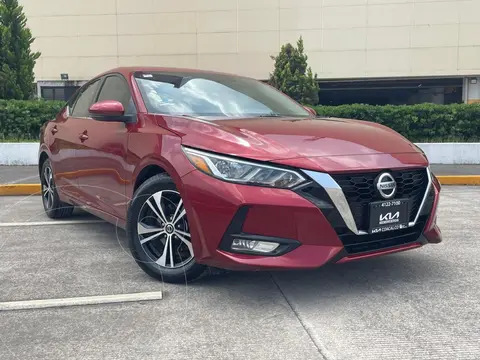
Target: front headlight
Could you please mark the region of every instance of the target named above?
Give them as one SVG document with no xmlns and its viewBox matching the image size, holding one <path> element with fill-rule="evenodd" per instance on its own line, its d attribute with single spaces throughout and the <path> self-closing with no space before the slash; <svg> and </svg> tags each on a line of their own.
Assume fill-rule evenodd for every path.
<svg viewBox="0 0 480 360">
<path fill-rule="evenodd" d="M 224 156 L 217 155 L 184 147 L 183 150 L 190 162 L 199 170 L 213 177 L 226 181 L 244 184 L 280 188 L 291 188 L 305 181 L 303 177 L 295 171 L 264 165 L 253 163 Z"/>
</svg>

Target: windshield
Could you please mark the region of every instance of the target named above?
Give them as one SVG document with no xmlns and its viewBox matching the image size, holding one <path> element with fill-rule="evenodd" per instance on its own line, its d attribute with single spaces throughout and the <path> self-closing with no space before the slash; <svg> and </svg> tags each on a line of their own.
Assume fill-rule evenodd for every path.
<svg viewBox="0 0 480 360">
<path fill-rule="evenodd" d="M 312 115 L 298 104 L 278 91 L 259 81 L 230 75 L 205 73 L 188 73 L 174 72 L 162 73 L 156 72 L 152 73 L 138 72 L 135 77 L 148 111 L 154 113 L 200 117 L 230 117 L 234 118 L 243 117 L 274 117 L 278 116 L 293 117 L 309 117 Z"/>
</svg>

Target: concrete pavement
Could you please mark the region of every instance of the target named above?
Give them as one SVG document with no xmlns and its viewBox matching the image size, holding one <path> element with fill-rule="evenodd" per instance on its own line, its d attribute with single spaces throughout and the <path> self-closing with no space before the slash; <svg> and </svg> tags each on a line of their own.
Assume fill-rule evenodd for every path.
<svg viewBox="0 0 480 360">
<path fill-rule="evenodd" d="M 38 166 L 0 166 L 0 184 L 35 184 L 40 182 L 38 176 Z M 480 175 L 480 165 L 432 165 L 431 167 L 433 172 L 437 175 Z"/>
<path fill-rule="evenodd" d="M 205 278 L 188 286 L 163 284 L 148 277 L 135 264 L 126 248 L 125 233 L 106 223 L 33 226 L 18 224 L 0 227 L 0 301 L 25 300 L 115 294 L 163 290 L 164 298 L 160 301 L 36 310 L 0 312 L 0 359 L 147 359 L 251 359 L 388 360 L 441 359 L 480 360 L 480 325 L 478 321 L 480 310 L 480 267 L 478 234 L 480 230 L 476 215 L 480 208 L 480 187 L 443 187 L 438 220 L 444 234 L 444 243 L 402 253 L 348 264 L 329 266 L 315 271 L 264 273 L 231 273 Z M 38 197 L 0 197 L 0 224 L 48 221 Z M 94 220 L 92 216 L 78 211 L 73 219 Z"/>
<path fill-rule="evenodd" d="M 36 184 L 40 183 L 38 170 L 37 166 L 0 166 L 0 184 Z"/>
</svg>

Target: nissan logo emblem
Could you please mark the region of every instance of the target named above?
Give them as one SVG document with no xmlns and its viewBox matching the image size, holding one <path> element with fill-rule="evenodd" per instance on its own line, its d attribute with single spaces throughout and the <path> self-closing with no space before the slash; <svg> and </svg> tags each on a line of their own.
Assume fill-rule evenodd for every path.
<svg viewBox="0 0 480 360">
<path fill-rule="evenodd" d="M 376 187 L 380 195 L 385 199 L 390 199 L 394 197 L 396 193 L 397 187 L 396 181 L 390 173 L 384 172 L 386 173 L 383 173 L 377 178 L 376 183 Z"/>
</svg>

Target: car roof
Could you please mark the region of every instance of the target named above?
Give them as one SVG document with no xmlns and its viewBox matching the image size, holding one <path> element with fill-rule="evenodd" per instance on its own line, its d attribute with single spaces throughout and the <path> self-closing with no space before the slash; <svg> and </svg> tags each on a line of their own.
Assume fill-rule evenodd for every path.
<svg viewBox="0 0 480 360">
<path fill-rule="evenodd" d="M 150 67 L 146 66 L 138 67 L 133 66 L 129 67 L 120 67 L 109 70 L 95 77 L 99 77 L 114 73 L 119 73 L 125 76 L 125 77 L 129 77 L 132 73 L 139 72 L 151 72 L 174 73 L 182 72 L 185 73 L 189 73 L 196 74 L 194 73 L 203 74 L 220 74 L 238 77 L 244 77 L 234 74 L 230 73 L 220 72 L 205 70 L 186 68 L 164 67 Z"/>
</svg>

